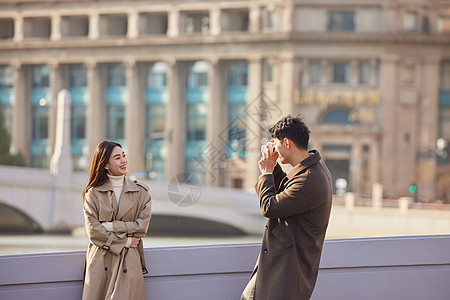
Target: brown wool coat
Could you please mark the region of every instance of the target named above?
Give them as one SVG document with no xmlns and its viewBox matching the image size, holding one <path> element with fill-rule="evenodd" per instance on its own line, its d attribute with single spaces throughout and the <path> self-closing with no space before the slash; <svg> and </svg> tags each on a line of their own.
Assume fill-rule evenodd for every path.
<svg viewBox="0 0 450 300">
<path fill-rule="evenodd" d="M 151 217 L 151 199 L 148 191 L 148 187 L 141 183 L 136 183 L 126 178 L 120 195 L 118 207 L 113 188 L 109 180 L 101 186 L 90 188 L 86 194 L 83 208 L 85 217 L 86 228 L 90 242 L 86 255 L 86 270 L 82 300 L 98 300 L 102 299 L 115 300 L 125 300 L 130 299 L 134 300 L 145 299 L 145 290 L 143 276 L 147 271 L 145 265 L 142 240 L 136 248 L 125 248 L 128 236 L 145 237 Z M 112 220 L 114 232 L 108 232 L 100 223 Z"/>
<path fill-rule="evenodd" d="M 329 219 L 332 201 L 332 189 L 331 176 L 319 153 L 315 150 L 310 152 L 310 156 L 294 167 L 287 176 L 278 164 L 275 168 L 273 175 L 262 176 L 257 182 L 255 187 L 260 203 L 262 214 L 269 219 L 267 223 L 262 242 L 261 251 L 253 273 L 257 272 L 255 296 L 255 300 L 306 300 L 310 298 L 316 282 L 323 243 Z"/>
</svg>

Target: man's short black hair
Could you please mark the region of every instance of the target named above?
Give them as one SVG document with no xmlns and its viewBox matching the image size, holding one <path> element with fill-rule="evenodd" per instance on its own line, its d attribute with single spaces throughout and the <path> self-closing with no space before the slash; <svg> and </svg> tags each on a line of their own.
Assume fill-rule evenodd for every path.
<svg viewBox="0 0 450 300">
<path fill-rule="evenodd" d="M 287 138 L 293 142 L 298 148 L 302 149 L 307 150 L 309 141 L 309 137 L 310 133 L 309 129 L 304 122 L 300 115 L 294 116 L 288 115 L 277 122 L 274 126 L 269 129 L 272 138 L 276 138 L 282 141 L 285 138 Z"/>
</svg>

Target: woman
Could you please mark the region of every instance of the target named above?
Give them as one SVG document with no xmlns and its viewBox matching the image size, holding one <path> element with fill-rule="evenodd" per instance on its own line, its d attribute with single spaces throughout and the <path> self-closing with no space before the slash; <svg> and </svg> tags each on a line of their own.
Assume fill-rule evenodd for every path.
<svg viewBox="0 0 450 300">
<path fill-rule="evenodd" d="M 143 276 L 147 271 L 145 266 L 142 237 L 146 235 L 151 216 L 151 199 L 148 191 L 148 187 L 141 183 L 132 181 L 125 176 L 127 172 L 127 159 L 120 144 L 108 141 L 103 141 L 96 148 L 91 165 L 88 182 L 83 192 L 83 206 L 86 228 L 90 242 L 86 256 L 86 266 L 83 293 L 83 300 L 116 299 L 124 300 L 129 299 L 145 299 L 145 289 Z"/>
</svg>

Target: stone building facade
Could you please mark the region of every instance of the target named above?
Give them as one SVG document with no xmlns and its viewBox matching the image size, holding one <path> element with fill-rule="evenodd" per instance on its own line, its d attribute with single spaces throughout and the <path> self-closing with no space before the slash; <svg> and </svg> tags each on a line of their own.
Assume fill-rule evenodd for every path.
<svg viewBox="0 0 450 300">
<path fill-rule="evenodd" d="M 409 195 L 408 186 L 417 185 L 416 197 L 419 201 L 445 200 L 448 175 L 446 145 L 450 137 L 450 1 L 424 0 L 383 0 L 185 1 L 141 1 L 1 0 L 0 5 L 0 99 L 7 126 L 12 136 L 11 152 L 24 154 L 30 166 L 47 168 L 54 148 L 56 127 L 56 95 L 63 88 L 71 93 L 71 148 L 75 169 L 86 170 L 95 144 L 104 139 L 120 141 L 128 153 L 130 169 L 134 174 L 160 181 L 169 181 L 179 173 L 194 174 L 203 184 L 251 189 L 259 174 L 257 166 L 260 144 L 268 139 L 267 128 L 284 115 L 302 113 L 312 132 L 311 147 L 321 151 L 335 178 L 345 178 L 348 190 L 370 198 L 373 183 L 382 182 L 386 198 Z"/>
</svg>

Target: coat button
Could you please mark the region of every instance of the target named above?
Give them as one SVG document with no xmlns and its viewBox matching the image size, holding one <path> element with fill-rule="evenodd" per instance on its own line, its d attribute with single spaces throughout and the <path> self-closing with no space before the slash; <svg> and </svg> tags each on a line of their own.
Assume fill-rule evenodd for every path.
<svg viewBox="0 0 450 300">
<path fill-rule="evenodd" d="M 123 272 L 126 273 L 127 273 L 127 269 L 124 269 Z"/>
<path fill-rule="evenodd" d="M 106 272 L 108 269 L 106 266 L 105 268 L 104 268 Z"/>
<path fill-rule="evenodd" d="M 268 252 L 268 250 L 266 249 L 264 249 L 264 254 L 267 254 Z"/>
</svg>

